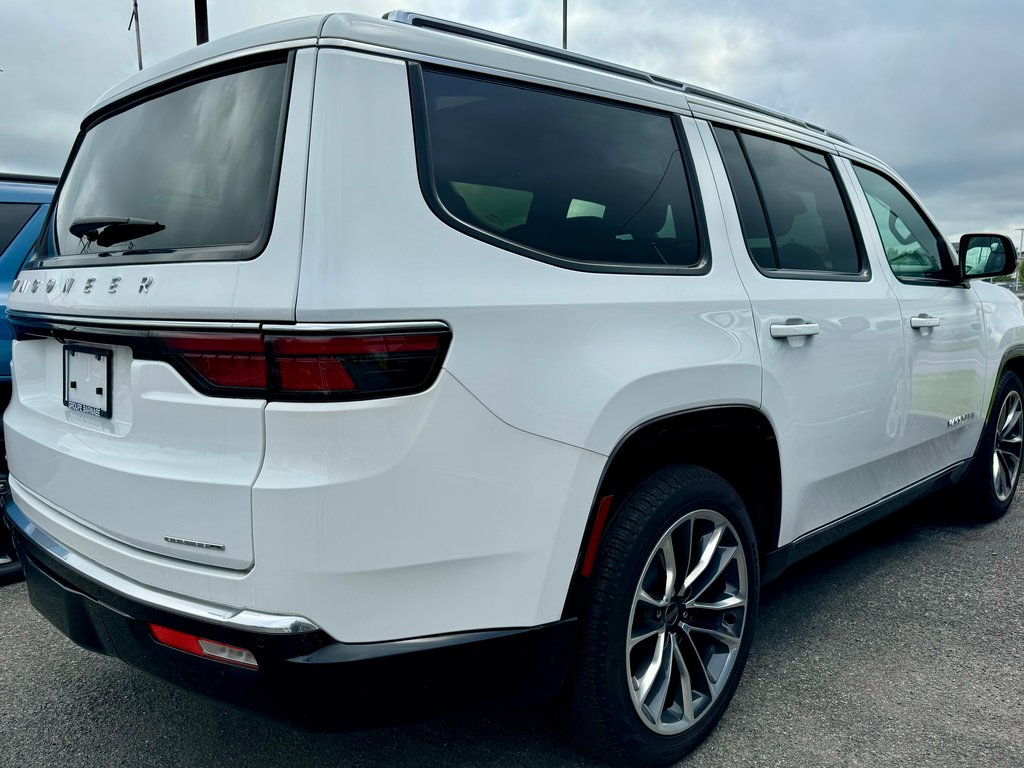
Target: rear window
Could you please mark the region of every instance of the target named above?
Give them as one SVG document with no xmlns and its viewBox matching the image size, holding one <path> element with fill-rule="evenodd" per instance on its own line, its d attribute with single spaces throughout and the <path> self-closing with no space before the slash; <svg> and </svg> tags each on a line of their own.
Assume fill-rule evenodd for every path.
<svg viewBox="0 0 1024 768">
<path fill-rule="evenodd" d="M 38 208 L 35 203 L 0 203 L 0 257 L 4 254 L 6 250 Z"/>
<path fill-rule="evenodd" d="M 196 82 L 156 96 L 109 117 L 87 129 L 59 195 L 55 211 L 53 238 L 46 257 L 80 261 L 104 252 L 121 261 L 246 258 L 257 254 L 268 236 L 283 129 L 288 65 L 281 61 Z M 112 222 L 129 218 L 137 220 L 132 226 Z"/>
<path fill-rule="evenodd" d="M 601 271 L 680 271 L 705 268 L 685 160 L 671 115 L 506 81 L 425 69 L 418 125 L 424 192 L 441 217 L 475 237 L 560 266 Z"/>
</svg>

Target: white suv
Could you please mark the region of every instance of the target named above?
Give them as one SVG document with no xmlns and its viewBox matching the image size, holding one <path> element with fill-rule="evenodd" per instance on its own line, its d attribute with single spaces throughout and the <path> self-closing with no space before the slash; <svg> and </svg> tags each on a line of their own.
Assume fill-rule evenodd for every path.
<svg viewBox="0 0 1024 768">
<path fill-rule="evenodd" d="M 229 700 L 330 726 L 390 698 L 387 711 L 415 712 L 447 696 L 457 701 L 565 694 L 583 739 L 609 762 L 659 764 L 675 760 L 709 733 L 733 695 L 752 641 L 760 584 L 796 559 L 920 496 L 957 483 L 966 512 L 990 520 L 1009 508 L 1021 458 L 1024 315 L 1010 291 L 966 278 L 1012 273 L 1017 256 L 1005 236 L 964 236 L 961 261 L 895 172 L 834 133 L 760 107 L 645 73 L 422 16 L 398 11 L 382 20 L 341 14 L 276 24 L 204 45 L 137 74 L 105 95 L 86 117 L 35 254 L 13 285 L 15 395 L 5 417 L 13 497 L 6 510 L 37 608 L 77 643 Z"/>
</svg>

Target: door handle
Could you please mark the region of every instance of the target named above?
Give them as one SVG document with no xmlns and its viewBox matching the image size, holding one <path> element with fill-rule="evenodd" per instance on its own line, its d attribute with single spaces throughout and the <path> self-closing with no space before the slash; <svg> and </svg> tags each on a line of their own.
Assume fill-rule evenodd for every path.
<svg viewBox="0 0 1024 768">
<path fill-rule="evenodd" d="M 913 329 L 932 328 L 940 325 L 940 318 L 930 316 L 924 313 L 910 318 L 910 324 Z"/>
<path fill-rule="evenodd" d="M 819 334 L 819 326 L 817 323 L 809 322 L 799 318 L 790 318 L 784 323 L 772 323 L 770 326 L 770 334 L 772 338 L 781 339 L 786 339 L 796 337 L 805 337 Z"/>
</svg>

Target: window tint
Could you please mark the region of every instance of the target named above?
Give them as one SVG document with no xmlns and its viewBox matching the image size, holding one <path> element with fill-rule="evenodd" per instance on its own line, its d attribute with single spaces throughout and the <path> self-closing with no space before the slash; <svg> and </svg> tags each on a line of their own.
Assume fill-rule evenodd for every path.
<svg viewBox="0 0 1024 768">
<path fill-rule="evenodd" d="M 446 212 L 480 231 L 559 259 L 601 265 L 696 267 L 701 261 L 693 203 L 674 126 L 669 116 L 514 84 L 426 69 L 423 73 L 426 108 L 428 149 L 435 193 Z"/>
<path fill-rule="evenodd" d="M 827 272 L 855 275 L 862 271 L 861 253 L 837 179 L 827 156 L 821 152 L 755 135 L 719 128 L 717 135 L 740 213 L 741 223 L 752 258 L 762 268 Z"/>
<path fill-rule="evenodd" d="M 0 256 L 2 256 L 8 247 L 38 208 L 37 204 L 23 203 L 0 203 Z"/>
<path fill-rule="evenodd" d="M 74 256 L 96 252 L 248 245 L 257 242 L 269 227 L 269 205 L 281 132 L 287 65 L 279 63 L 227 74 L 157 96 L 110 117 L 88 129 L 79 148 L 61 192 L 55 214 L 57 252 Z M 164 229 L 103 248 L 70 234 L 69 227 L 80 217 L 132 217 L 160 222 Z"/>
<path fill-rule="evenodd" d="M 895 275 L 900 279 L 909 278 L 943 279 L 948 275 L 943 253 L 948 254 L 944 242 L 932 226 L 928 223 L 912 201 L 886 177 L 861 166 L 853 166 L 865 193 L 889 263 Z"/>
</svg>

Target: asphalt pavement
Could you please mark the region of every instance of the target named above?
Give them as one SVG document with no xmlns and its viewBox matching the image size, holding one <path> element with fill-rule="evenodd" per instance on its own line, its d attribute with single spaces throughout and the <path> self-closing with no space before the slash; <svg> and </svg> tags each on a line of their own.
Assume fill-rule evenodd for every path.
<svg viewBox="0 0 1024 768">
<path fill-rule="evenodd" d="M 1007 518 L 988 526 L 968 525 L 933 498 L 796 566 L 764 591 L 758 633 L 743 681 L 727 715 L 708 741 L 682 764 L 688 768 L 719 766 L 837 766 L 1021 768 L 1024 762 L 1024 499 L 1019 496 Z M 0 766 L 274 766 L 568 766 L 597 765 L 568 743 L 553 707 L 431 722 L 388 728 L 389 712 L 380 711 L 381 729 L 337 734 L 313 734 L 250 716 L 157 681 L 116 661 L 78 649 L 33 612 L 22 583 L 0 588 Z M 401 691 L 395 690 L 395 707 L 401 707 Z"/>
</svg>

